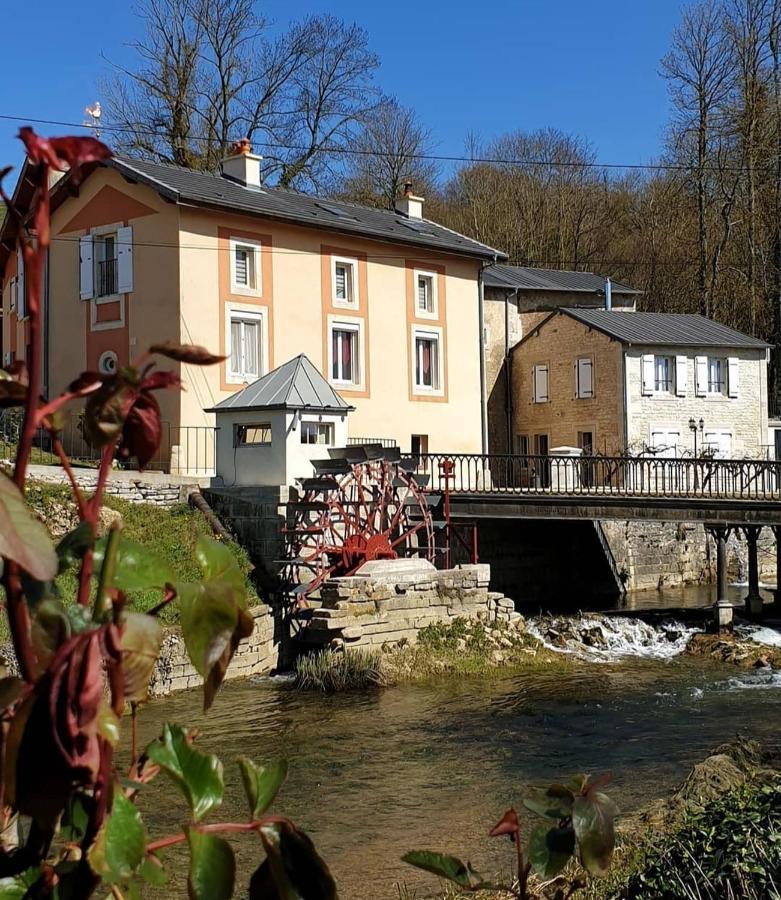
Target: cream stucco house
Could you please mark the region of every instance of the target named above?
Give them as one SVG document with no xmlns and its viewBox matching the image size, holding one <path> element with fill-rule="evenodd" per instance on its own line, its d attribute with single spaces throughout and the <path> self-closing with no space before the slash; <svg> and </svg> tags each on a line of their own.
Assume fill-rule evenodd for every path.
<svg viewBox="0 0 781 900">
<path fill-rule="evenodd" d="M 504 258 L 502 253 L 424 219 L 422 200 L 408 192 L 391 212 L 266 187 L 261 180 L 262 159 L 245 151 L 226 158 L 219 175 L 121 157 L 91 167 L 77 187 L 66 174 L 52 189 L 52 239 L 47 276 L 45 382 L 49 395 L 58 393 L 80 370 L 97 368 L 108 373 L 132 361 L 157 340 L 202 344 L 229 357 L 221 365 L 204 369 L 181 366 L 186 391 L 160 397 L 169 448 L 185 468 L 194 443 L 214 427 L 214 406 L 286 361 L 304 353 L 353 410 L 350 420 L 350 436 L 394 441 L 405 449 L 480 452 L 485 436 L 485 382 L 481 375 L 481 272 L 486 265 Z M 0 266 L 3 272 L 3 363 L 25 357 L 26 326 L 12 221 L 0 232 Z M 26 171 L 17 185 L 17 200 L 24 205 Z"/>
</svg>

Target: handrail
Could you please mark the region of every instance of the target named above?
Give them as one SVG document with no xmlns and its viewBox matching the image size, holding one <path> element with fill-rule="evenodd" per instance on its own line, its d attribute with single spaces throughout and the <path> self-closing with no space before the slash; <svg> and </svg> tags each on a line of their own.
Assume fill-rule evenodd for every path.
<svg viewBox="0 0 781 900">
<path fill-rule="evenodd" d="M 766 501 L 781 500 L 781 461 L 745 459 L 718 459 L 710 457 L 592 456 L 522 455 L 506 454 L 455 454 L 433 453 L 416 456 L 417 471 L 429 476 L 428 490 L 439 491 L 445 489 L 442 465 L 446 460 L 452 463 L 450 489 L 453 494 L 501 494 L 577 496 L 666 497 L 680 499 L 732 499 Z"/>
</svg>

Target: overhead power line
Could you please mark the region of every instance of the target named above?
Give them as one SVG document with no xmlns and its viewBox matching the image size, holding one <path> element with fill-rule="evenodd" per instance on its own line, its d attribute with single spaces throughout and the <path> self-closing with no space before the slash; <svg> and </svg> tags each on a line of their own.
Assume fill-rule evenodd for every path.
<svg viewBox="0 0 781 900">
<path fill-rule="evenodd" d="M 416 153 L 405 155 L 410 160 L 476 164 L 605 170 L 620 170 L 689 172 L 701 168 L 693 164 L 669 163 L 640 163 L 594 162 L 548 159 L 487 157 Z M 73 128 L 104 133 L 139 135 L 161 139 L 165 137 L 158 132 L 144 127 L 107 125 L 95 126 L 91 124 L 0 114 L 0 120 L 11 121 L 29 124 Z M 317 152 L 347 156 L 384 157 L 382 152 L 350 147 L 322 147 Z M 258 147 L 303 152 L 311 151 L 309 146 L 254 140 L 253 144 Z M 750 170 L 745 166 L 706 166 L 701 167 L 703 171 L 736 172 L 746 172 Z M 212 143 L 207 137 L 194 135 L 186 137 L 188 142 Z M 768 171 L 775 174 L 775 168 L 768 166 L 753 168 L 754 172 Z"/>
</svg>

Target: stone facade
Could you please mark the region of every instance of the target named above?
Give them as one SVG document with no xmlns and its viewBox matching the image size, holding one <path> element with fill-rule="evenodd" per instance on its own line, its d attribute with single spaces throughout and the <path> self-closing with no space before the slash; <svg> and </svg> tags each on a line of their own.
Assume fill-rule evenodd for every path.
<svg viewBox="0 0 781 900">
<path fill-rule="evenodd" d="M 274 641 L 274 621 L 269 607 L 262 604 L 250 610 L 256 627 L 249 638 L 241 642 L 228 668 L 225 680 L 233 680 L 266 673 L 275 668 L 278 662 L 278 648 Z M 203 683 L 203 679 L 191 664 L 179 628 L 172 628 L 167 631 L 150 684 L 150 697 L 159 697 L 181 690 L 198 687 Z"/>
<path fill-rule="evenodd" d="M 715 544 L 702 525 L 693 523 L 668 523 L 645 520 L 631 521 L 605 521 L 601 523 L 618 568 L 626 573 L 628 590 L 654 590 L 695 583 L 707 583 L 715 580 L 716 553 Z M 732 532 L 728 541 L 728 571 L 731 579 L 740 582 L 746 581 L 748 569 L 746 542 L 739 533 Z M 775 539 L 771 529 L 766 528 L 761 532 L 758 544 L 760 579 L 775 581 Z"/>
<path fill-rule="evenodd" d="M 505 363 L 505 348 L 508 343 L 510 350 L 556 309 L 575 306 L 601 306 L 604 301 L 603 295 L 569 291 L 513 290 L 508 288 L 486 287 L 484 309 L 486 373 L 489 425 L 489 452 L 496 453 L 512 452 L 517 448 L 507 445 L 506 365 L 510 372 L 511 384 L 513 379 L 513 356 Z M 614 287 L 613 296 L 613 308 L 628 310 L 634 309 L 634 294 L 620 294 Z M 506 312 L 505 307 L 506 297 L 508 301 Z"/>
<path fill-rule="evenodd" d="M 559 315 L 514 349 L 512 361 L 514 410 L 513 415 L 514 451 L 518 452 L 518 436 L 525 436 L 528 440 L 529 453 L 535 453 L 537 435 L 547 435 L 548 448 L 563 446 L 578 446 L 578 433 L 592 433 L 592 447 L 599 452 L 616 453 L 623 447 L 622 349 L 619 343 L 567 316 Z M 576 394 L 576 363 L 579 358 L 590 358 L 592 362 L 593 397 L 579 399 Z M 533 370 L 536 365 L 546 365 L 548 369 L 548 401 L 534 403 Z"/>
<path fill-rule="evenodd" d="M 693 436 L 688 426 L 689 418 L 703 419 L 704 429 L 701 440 L 707 439 L 709 434 L 729 435 L 728 444 L 732 451 L 722 453 L 735 458 L 756 458 L 764 455 L 768 439 L 767 363 L 765 349 L 694 350 L 690 348 L 659 348 L 635 346 L 626 349 L 625 366 L 627 408 L 627 443 L 632 451 L 655 445 L 653 434 L 661 432 L 679 433 L 680 439 L 675 455 L 694 452 Z M 682 396 L 675 392 L 644 395 L 642 388 L 642 356 L 661 353 L 666 356 L 685 358 L 685 386 Z M 697 356 L 715 356 L 721 358 L 726 367 L 729 358 L 736 360 L 738 375 L 737 396 L 728 396 L 727 392 L 697 397 L 695 389 L 695 360 Z M 674 453 L 670 439 L 670 455 Z"/>
<path fill-rule="evenodd" d="M 448 623 L 459 617 L 509 621 L 518 617 L 512 600 L 489 590 L 490 567 L 486 565 L 464 565 L 450 570 L 437 570 L 429 563 L 417 559 L 366 563 L 363 574 L 330 580 L 321 587 L 322 607 L 313 611 L 305 636 L 309 643 L 336 647 L 365 648 L 397 643 L 401 641 L 415 642 L 421 629 L 437 622 Z"/>
</svg>

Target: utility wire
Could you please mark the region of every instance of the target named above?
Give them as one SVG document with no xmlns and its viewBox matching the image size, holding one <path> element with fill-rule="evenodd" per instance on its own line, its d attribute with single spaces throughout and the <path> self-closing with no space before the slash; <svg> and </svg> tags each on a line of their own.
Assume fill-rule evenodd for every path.
<svg viewBox="0 0 781 900">
<path fill-rule="evenodd" d="M 529 158 L 503 158 L 415 153 L 406 155 L 408 160 L 500 165 L 605 170 L 624 170 L 686 172 L 698 170 L 736 173 L 751 171 L 745 166 L 715 166 L 707 165 L 699 167 L 694 164 L 666 163 L 632 163 L 592 162 L 568 160 L 545 160 Z M 0 114 L 0 120 L 20 122 L 31 124 L 83 129 L 94 132 L 109 132 L 119 134 L 141 135 L 160 139 L 164 136 L 159 132 L 141 127 L 102 125 L 96 126 L 91 124 Z M 381 152 L 350 147 L 322 147 L 316 152 L 341 155 L 383 158 L 388 155 Z M 308 152 L 312 148 L 307 146 L 265 141 L 252 141 L 256 146 L 300 152 Z M 209 138 L 193 135 L 186 138 L 187 142 L 197 142 L 212 143 Z M 774 173 L 776 169 L 768 167 L 756 167 L 752 171 L 758 172 L 766 171 Z"/>
</svg>

